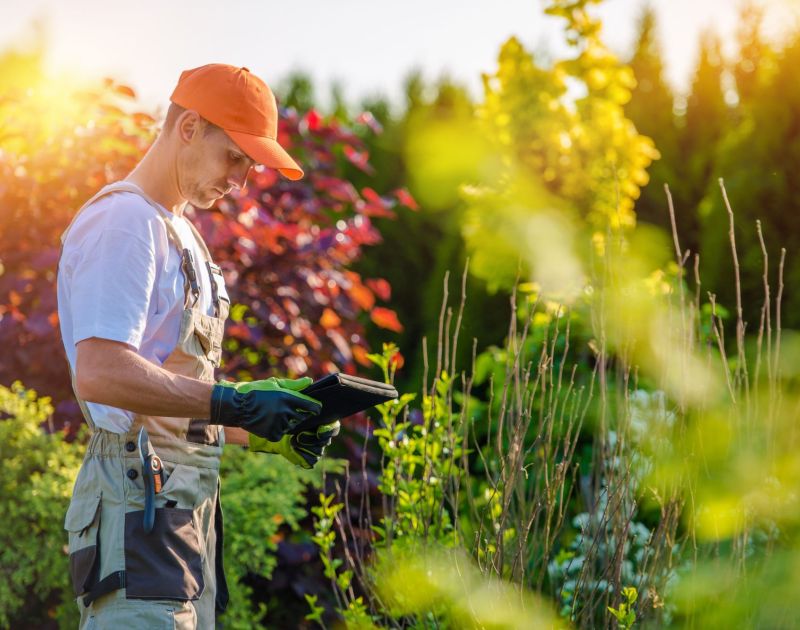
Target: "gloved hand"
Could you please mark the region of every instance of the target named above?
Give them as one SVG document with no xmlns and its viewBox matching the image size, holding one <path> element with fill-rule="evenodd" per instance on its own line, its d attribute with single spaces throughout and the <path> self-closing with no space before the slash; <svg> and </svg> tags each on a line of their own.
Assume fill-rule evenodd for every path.
<svg viewBox="0 0 800 630">
<path fill-rule="evenodd" d="M 249 382 L 234 382 L 220 381 L 213 387 L 211 397 L 211 423 L 225 426 L 242 428 L 255 435 L 273 442 L 279 442 L 284 435 L 309 418 L 320 413 L 322 407 L 318 401 L 299 392 L 314 381 L 309 377 L 298 379 L 287 379 L 272 377 L 267 379 Z"/>
<path fill-rule="evenodd" d="M 340 428 L 340 422 L 336 422 L 320 426 L 312 430 L 302 431 L 292 435 L 286 434 L 277 442 L 267 440 L 251 434 L 249 438 L 249 448 L 253 451 L 279 454 L 294 464 L 306 469 L 312 468 L 320 459 L 325 449 L 331 442 L 332 438 L 339 434 Z"/>
</svg>

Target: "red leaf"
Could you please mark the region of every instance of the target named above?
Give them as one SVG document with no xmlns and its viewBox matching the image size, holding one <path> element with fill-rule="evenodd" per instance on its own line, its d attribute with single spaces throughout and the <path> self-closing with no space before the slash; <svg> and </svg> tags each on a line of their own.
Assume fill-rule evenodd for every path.
<svg viewBox="0 0 800 630">
<path fill-rule="evenodd" d="M 148 114 L 141 112 L 136 112 L 132 114 L 133 121 L 139 126 L 147 126 L 151 125 L 156 122 L 153 117 Z"/>
<path fill-rule="evenodd" d="M 356 361 L 363 366 L 368 367 L 374 366 L 372 363 L 367 356 L 367 351 L 363 347 L 359 346 L 354 346 L 352 349 L 353 356 Z"/>
<path fill-rule="evenodd" d="M 370 310 L 374 305 L 375 301 L 373 293 L 365 286 L 359 282 L 354 284 L 349 290 L 349 294 L 360 307 L 365 310 Z"/>
<path fill-rule="evenodd" d="M 385 204 L 377 203 L 366 203 L 362 200 L 356 203 L 356 210 L 363 215 L 374 217 L 395 218 L 396 214 L 385 206 Z"/>
<path fill-rule="evenodd" d="M 380 327 L 394 331 L 399 333 L 403 331 L 403 327 L 398 318 L 396 312 L 390 309 L 382 307 L 375 307 L 371 313 L 371 318 L 374 323 Z"/>
<path fill-rule="evenodd" d="M 362 188 L 362 195 L 366 202 L 356 203 L 356 207 L 359 212 L 368 216 L 373 216 L 391 218 L 395 218 L 395 214 L 391 209 L 392 203 L 382 197 L 373 189 L 369 187 Z"/>
<path fill-rule="evenodd" d="M 367 126 L 376 134 L 382 133 L 383 129 L 382 125 L 377 121 L 371 112 L 366 111 L 362 113 L 357 117 L 356 122 Z"/>
<path fill-rule="evenodd" d="M 398 370 L 402 368 L 404 364 L 404 357 L 398 350 L 390 357 L 389 362 L 393 365 L 396 370 Z"/>
<path fill-rule="evenodd" d="M 371 202 L 378 203 L 384 203 L 382 199 L 375 190 L 369 187 L 362 188 L 362 194 L 364 198 Z"/>
<path fill-rule="evenodd" d="M 125 96 L 129 98 L 135 98 L 136 95 L 134 90 L 130 87 L 125 85 L 120 84 L 120 85 L 115 86 L 115 91 L 119 94 Z"/>
<path fill-rule="evenodd" d="M 329 308 L 325 308 L 322 315 L 320 319 L 320 323 L 324 328 L 328 329 L 338 327 L 341 323 L 341 319 L 333 310 Z"/>
<path fill-rule="evenodd" d="M 410 209 L 415 211 L 419 209 L 419 205 L 416 201 L 406 189 L 398 189 L 395 194 L 399 202 Z"/>
<path fill-rule="evenodd" d="M 313 108 L 305 115 L 305 120 L 307 127 L 309 131 L 316 131 L 320 128 L 322 119 L 320 115 Z"/>
<path fill-rule="evenodd" d="M 374 279 L 367 279 L 366 284 L 381 300 L 388 301 L 391 296 L 391 286 L 387 280 L 380 278 Z"/>
<path fill-rule="evenodd" d="M 353 148 L 352 146 L 346 145 L 343 150 L 348 160 L 361 170 L 369 174 L 374 173 L 374 169 L 368 164 L 369 154 L 366 150 L 360 152 Z"/>
</svg>

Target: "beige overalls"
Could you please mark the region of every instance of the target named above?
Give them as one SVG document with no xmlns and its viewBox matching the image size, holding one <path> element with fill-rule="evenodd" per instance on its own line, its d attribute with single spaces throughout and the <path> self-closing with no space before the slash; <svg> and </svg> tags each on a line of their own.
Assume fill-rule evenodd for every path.
<svg viewBox="0 0 800 630">
<path fill-rule="evenodd" d="M 69 537 L 70 573 L 81 614 L 81 628 L 121 629 L 188 628 L 214 628 L 216 613 L 225 609 L 228 597 L 222 566 L 222 516 L 219 504 L 219 464 L 224 441 L 224 430 L 206 420 L 135 415 L 133 424 L 128 434 L 116 434 L 95 426 L 85 402 L 78 400 L 92 433 L 64 523 Z M 118 191 L 134 192 L 145 198 L 161 215 L 171 241 L 181 254 L 185 285 L 185 303 L 176 347 L 163 364 L 163 369 L 213 383 L 215 367 L 219 366 L 224 325 L 229 309 L 228 301 L 219 297 L 213 275 L 219 273 L 201 236 L 191 227 L 206 260 L 197 266 L 168 219 L 166 211 L 130 183 L 117 182 L 102 189 L 80 209 L 79 213 L 102 196 Z M 141 426 L 145 426 L 153 448 L 164 464 L 163 488 L 155 497 L 155 525 L 149 534 L 143 530 L 144 484 L 136 437 Z M 200 294 L 198 273 L 209 273 L 216 316 L 206 315 L 197 308 Z M 62 236 L 63 243 L 72 224 Z"/>
</svg>

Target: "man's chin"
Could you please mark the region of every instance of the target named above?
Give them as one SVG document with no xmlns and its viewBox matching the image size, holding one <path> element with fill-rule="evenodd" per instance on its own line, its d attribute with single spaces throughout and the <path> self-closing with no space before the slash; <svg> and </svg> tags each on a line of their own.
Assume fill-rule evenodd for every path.
<svg viewBox="0 0 800 630">
<path fill-rule="evenodd" d="M 189 201 L 192 206 L 199 209 L 208 209 L 212 207 L 220 197 L 214 196 L 212 197 L 207 197 L 200 199 L 195 199 Z"/>
</svg>

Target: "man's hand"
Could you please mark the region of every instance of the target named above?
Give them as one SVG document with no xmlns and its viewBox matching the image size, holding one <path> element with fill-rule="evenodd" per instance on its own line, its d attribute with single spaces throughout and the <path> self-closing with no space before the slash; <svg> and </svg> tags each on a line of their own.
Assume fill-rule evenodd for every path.
<svg viewBox="0 0 800 630">
<path fill-rule="evenodd" d="M 299 392 L 314 381 L 308 377 L 293 380 L 272 377 L 264 380 L 236 383 L 223 381 L 216 384 L 211 392 L 211 423 L 242 428 L 255 435 L 271 442 L 279 442 L 284 435 L 312 416 L 319 414 L 322 408 L 320 402 Z"/>
<path fill-rule="evenodd" d="M 269 441 L 251 434 L 249 440 L 249 448 L 253 451 L 279 454 L 294 464 L 305 469 L 310 469 L 317 463 L 323 454 L 326 447 L 330 445 L 332 438 L 339 434 L 341 424 L 337 421 L 330 424 L 320 426 L 315 429 L 307 431 L 301 431 L 293 435 L 286 435 L 277 442 Z"/>
</svg>

